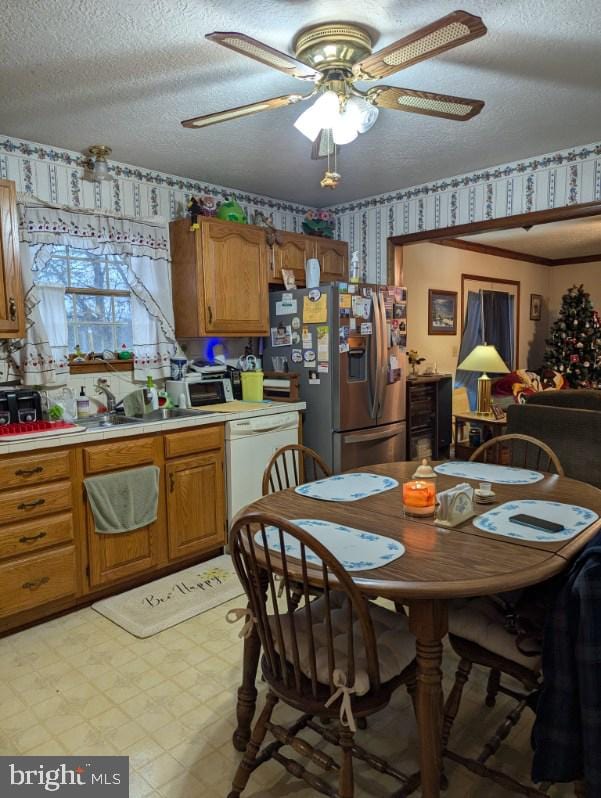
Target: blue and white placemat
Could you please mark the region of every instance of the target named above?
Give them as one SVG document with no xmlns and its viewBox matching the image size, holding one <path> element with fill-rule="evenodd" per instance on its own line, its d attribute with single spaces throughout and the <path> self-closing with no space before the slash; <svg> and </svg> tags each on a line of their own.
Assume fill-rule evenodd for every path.
<svg viewBox="0 0 601 798">
<path fill-rule="evenodd" d="M 582 532 L 599 518 L 598 513 L 582 507 L 558 502 L 526 499 L 508 502 L 475 518 L 473 522 L 474 526 L 481 530 L 502 536 L 518 539 L 537 542 L 553 542 L 567 540 Z M 518 514 L 523 514 L 550 521 L 563 525 L 565 529 L 560 532 L 552 533 L 537 529 L 523 526 L 510 521 L 510 517 Z"/>
<path fill-rule="evenodd" d="M 533 470 L 493 464 L 467 461 L 449 461 L 438 465 L 434 469 L 437 473 L 452 476 L 498 484 L 506 484 L 515 485 L 536 483 L 544 478 L 544 474 Z"/>
<path fill-rule="evenodd" d="M 344 502 L 355 501 L 398 487 L 398 481 L 390 477 L 358 472 L 359 473 L 347 473 L 326 478 L 296 487 L 296 492 L 306 497 L 328 501 L 335 501 Z"/>
<path fill-rule="evenodd" d="M 292 522 L 310 534 L 332 553 L 347 571 L 361 571 L 380 567 L 402 556 L 405 552 L 405 547 L 400 543 L 388 537 L 327 521 L 314 519 L 291 519 Z M 300 559 L 300 543 L 293 537 L 284 533 L 284 546 L 288 556 Z M 279 531 L 276 527 L 267 527 L 265 531 L 269 549 L 281 551 Z M 322 561 L 318 556 L 306 548 L 306 562 L 319 566 Z M 263 541 L 261 532 L 256 532 L 255 541 L 262 546 Z"/>
</svg>

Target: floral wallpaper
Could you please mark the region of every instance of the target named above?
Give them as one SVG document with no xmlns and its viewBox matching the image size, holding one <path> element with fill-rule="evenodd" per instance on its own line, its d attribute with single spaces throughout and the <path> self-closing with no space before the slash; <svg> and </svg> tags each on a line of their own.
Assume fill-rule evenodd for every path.
<svg viewBox="0 0 601 798">
<path fill-rule="evenodd" d="M 601 200 L 601 143 L 595 143 L 491 168 L 477 172 L 331 206 L 336 219 L 336 237 L 349 241 L 351 250 L 358 250 L 370 281 L 380 282 L 386 279 L 387 237 L 474 222 L 592 201 Z"/>
<path fill-rule="evenodd" d="M 178 218 L 185 214 L 188 201 L 191 195 L 209 195 L 221 200 L 233 194 L 251 218 L 255 210 L 260 210 L 268 215 L 273 213 L 274 224 L 281 229 L 300 232 L 302 220 L 307 208 L 298 204 L 221 186 L 110 161 L 109 167 L 113 180 L 100 183 L 86 179 L 86 157 L 80 153 L 0 135 L 0 177 L 16 181 L 18 191 L 31 194 L 47 202 L 86 209 L 104 209 L 130 216 L 162 216 L 168 219 Z"/>
<path fill-rule="evenodd" d="M 462 224 L 601 199 L 601 143 L 593 143 L 408 188 L 330 206 L 335 218 L 335 236 L 350 243 L 351 250 L 359 251 L 366 280 L 385 281 L 388 236 Z M 85 179 L 85 159 L 82 154 L 0 135 L 0 176 L 15 180 L 19 191 L 31 193 L 46 201 L 84 208 L 104 208 L 134 216 L 160 215 L 170 219 L 183 215 L 190 195 L 207 194 L 220 199 L 233 193 L 250 216 L 256 210 L 272 213 L 277 228 L 300 232 L 306 208 L 297 204 L 110 161 L 111 181 L 96 183 Z"/>
</svg>

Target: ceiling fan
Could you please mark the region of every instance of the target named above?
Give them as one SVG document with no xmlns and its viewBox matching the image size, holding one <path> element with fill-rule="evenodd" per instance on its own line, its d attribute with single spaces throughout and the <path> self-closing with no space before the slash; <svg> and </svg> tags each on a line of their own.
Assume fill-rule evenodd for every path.
<svg viewBox="0 0 601 798">
<path fill-rule="evenodd" d="M 301 32 L 294 41 L 294 57 L 239 32 L 216 32 L 207 34 L 206 38 L 291 76 L 314 85 L 308 94 L 293 93 L 184 120 L 181 125 L 190 128 L 198 128 L 305 101 L 317 95 L 317 101 L 296 120 L 295 126 L 314 143 L 312 157 L 326 157 L 338 145 L 348 143 L 374 125 L 380 108 L 410 112 L 460 121 L 464 121 L 478 114 L 484 105 L 483 101 L 379 84 L 364 91 L 356 87 L 357 82 L 379 80 L 410 66 L 484 35 L 488 31 L 480 17 L 458 10 L 372 53 L 372 41 L 367 31 L 356 25 L 345 23 L 328 23 L 310 27 Z"/>
</svg>

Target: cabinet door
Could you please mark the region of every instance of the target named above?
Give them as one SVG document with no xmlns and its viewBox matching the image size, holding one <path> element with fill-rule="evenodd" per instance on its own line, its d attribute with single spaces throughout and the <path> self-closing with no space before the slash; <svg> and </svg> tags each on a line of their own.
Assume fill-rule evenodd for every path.
<svg viewBox="0 0 601 798">
<path fill-rule="evenodd" d="M 97 587 L 151 570 L 159 565 L 159 551 L 160 517 L 152 524 L 129 532 L 110 534 L 96 533 L 93 515 L 86 501 L 86 521 L 88 537 L 89 567 L 89 579 L 91 587 Z"/>
<path fill-rule="evenodd" d="M 24 335 L 24 310 L 18 244 L 18 228 L 16 208 L 16 195 L 14 182 L 0 179 L 0 338 L 18 338 Z"/>
<path fill-rule="evenodd" d="M 267 246 L 263 230 L 247 225 L 209 220 L 201 225 L 201 239 L 204 302 L 203 315 L 205 334 L 240 335 L 267 335 L 269 331 L 268 300 Z"/>
<path fill-rule="evenodd" d="M 327 282 L 339 280 L 345 282 L 348 278 L 348 242 L 321 238 L 316 241 L 316 257 L 320 260 L 321 276 L 322 282 Z"/>
<path fill-rule="evenodd" d="M 225 545 L 225 500 L 222 450 L 217 450 L 205 454 L 173 461 L 166 466 L 167 486 L 168 552 L 171 560 L 204 552 Z"/>
<path fill-rule="evenodd" d="M 302 234 L 278 232 L 278 237 L 281 243 L 275 244 L 272 262 L 273 266 L 269 282 L 283 284 L 281 268 L 291 269 L 294 273 L 297 287 L 305 286 L 305 263 L 308 258 L 313 256 L 313 242 Z"/>
</svg>

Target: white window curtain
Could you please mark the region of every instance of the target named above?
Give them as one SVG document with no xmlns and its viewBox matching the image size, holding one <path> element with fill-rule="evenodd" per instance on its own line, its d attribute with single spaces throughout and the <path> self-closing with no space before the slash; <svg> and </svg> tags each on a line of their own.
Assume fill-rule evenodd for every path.
<svg viewBox="0 0 601 798">
<path fill-rule="evenodd" d="M 127 265 L 126 276 L 131 293 L 134 365 L 134 379 L 144 381 L 149 374 L 158 379 L 170 377 L 169 359 L 180 352 L 175 338 L 167 225 L 155 216 L 152 220 L 118 216 L 98 211 L 89 211 L 62 206 L 50 206 L 40 201 L 28 199 L 18 202 L 20 244 L 27 319 L 25 339 L 11 344 L 12 359 L 25 385 L 58 385 L 66 383 L 69 367 L 66 361 L 66 315 L 63 290 L 62 312 L 59 317 L 59 293 L 54 286 L 36 285 L 36 277 L 52 255 L 55 246 L 65 245 L 98 253 L 119 255 Z"/>
</svg>

